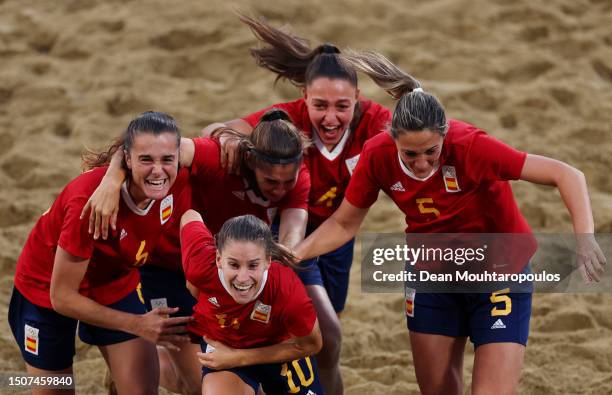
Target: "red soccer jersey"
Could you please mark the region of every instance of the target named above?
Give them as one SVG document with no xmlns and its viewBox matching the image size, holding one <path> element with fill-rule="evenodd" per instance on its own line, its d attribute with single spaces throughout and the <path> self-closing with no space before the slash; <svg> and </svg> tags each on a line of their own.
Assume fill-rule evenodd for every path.
<svg viewBox="0 0 612 395">
<path fill-rule="evenodd" d="M 202 215 L 207 226 L 213 233 L 217 233 L 225 221 L 235 216 L 251 214 L 270 224 L 276 213 L 291 208 L 308 209 L 308 194 L 310 187 L 310 177 L 305 164 L 300 168 L 296 185 L 280 202 L 271 202 L 260 196 L 248 186 L 247 180 L 241 176 L 229 174 L 220 165 L 220 147 L 217 140 L 208 138 L 194 138 L 195 152 L 191 169 L 193 194 L 193 204 Z"/>
<path fill-rule="evenodd" d="M 312 132 L 312 127 L 304 98 L 292 102 L 276 104 L 242 118 L 253 127 L 258 123 L 261 116 L 272 107 L 283 109 L 288 113 L 296 126 L 308 136 L 313 139 L 314 145 L 309 149 L 306 161 L 311 177 L 311 187 L 309 197 L 309 223 L 313 226 L 318 226 L 336 210 L 342 201 L 352 173 L 357 163 L 365 141 L 386 129 L 392 118 L 389 110 L 377 103 L 361 98 L 359 104 L 361 116 L 357 127 L 345 134 L 336 147 L 330 152 L 319 141 L 316 134 Z"/>
<path fill-rule="evenodd" d="M 518 151 L 495 139 L 471 125 L 451 119 L 448 133 L 444 141 L 438 170 L 425 180 L 416 179 L 401 161 L 394 141 L 389 134 L 380 134 L 367 142 L 346 193 L 347 200 L 353 205 L 363 208 L 369 207 L 376 201 L 379 190 L 383 190 L 406 215 L 406 233 L 530 233 L 530 228 L 517 207 L 508 180 L 519 179 L 527 153 Z"/>
<path fill-rule="evenodd" d="M 273 261 L 269 268 L 267 280 L 256 300 L 246 304 L 237 304 L 222 284 L 215 260 L 216 251 L 211 233 L 201 222 L 191 222 L 183 228 L 181 235 L 183 266 L 187 280 L 199 289 L 198 301 L 194 309 L 195 322 L 189 325 L 190 331 L 199 336 L 205 335 L 211 339 L 220 341 L 234 348 L 250 348 L 277 344 L 293 336 L 300 337 L 310 334 L 316 320 L 316 313 L 312 302 L 306 293 L 305 288 L 293 270 Z"/>
<path fill-rule="evenodd" d="M 88 219 L 80 220 L 79 216 L 83 207 L 100 182 L 107 168 L 97 168 L 80 175 L 67 185 L 47 212 L 42 215 L 31 232 L 17 263 L 15 278 L 15 286 L 30 302 L 43 307 L 52 308 L 50 300 L 50 284 L 56 249 L 59 246 L 74 256 L 89 260 L 88 268 L 78 292 L 104 305 L 108 305 L 117 302 L 135 289 L 139 281 L 138 271 L 132 269 L 148 262 L 149 256 L 161 233 L 173 227 L 177 228 L 182 214 L 190 205 L 190 193 L 180 193 L 189 187 L 189 175 L 187 171 L 182 171 L 166 197 L 162 200 L 153 202 L 145 209 L 138 209 L 131 199 L 124 186 L 122 190 L 116 231 L 112 232 L 107 240 L 94 240 L 88 232 Z"/>
</svg>

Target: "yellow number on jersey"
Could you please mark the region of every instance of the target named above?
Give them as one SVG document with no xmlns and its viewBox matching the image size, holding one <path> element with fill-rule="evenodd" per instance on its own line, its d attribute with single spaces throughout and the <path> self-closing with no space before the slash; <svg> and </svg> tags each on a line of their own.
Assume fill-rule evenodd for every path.
<svg viewBox="0 0 612 395">
<path fill-rule="evenodd" d="M 231 320 L 231 324 L 226 324 L 227 320 L 228 319 L 227 314 L 217 314 L 215 315 L 218 320 L 218 324 L 219 324 L 221 328 L 225 328 L 229 326 L 236 330 L 239 329 L 240 325 L 238 318 L 234 318 Z"/>
<path fill-rule="evenodd" d="M 314 379 L 314 373 L 312 368 L 312 364 L 309 357 L 305 357 L 306 364 L 309 370 L 309 376 L 307 380 L 305 375 L 301 368 L 299 364 L 299 360 L 292 361 L 292 365 L 297 375 L 301 385 L 305 387 L 309 386 L 313 383 Z M 281 376 L 287 377 L 287 380 L 289 389 L 289 393 L 296 393 L 300 392 L 300 387 L 296 385 L 293 379 L 293 375 L 292 371 L 288 369 L 287 363 L 282 364 Z"/>
<path fill-rule="evenodd" d="M 434 202 L 432 198 L 420 198 L 415 200 L 418 206 L 419 212 L 423 214 L 429 214 L 431 213 L 438 217 L 440 216 L 440 212 L 434 207 L 425 207 L 425 204 L 433 204 Z"/>
<path fill-rule="evenodd" d="M 324 194 L 317 200 L 316 205 L 322 205 L 325 203 L 327 207 L 332 207 L 334 198 L 337 196 L 337 187 L 335 186 L 333 187 L 332 187 Z"/>
<path fill-rule="evenodd" d="M 495 304 L 498 303 L 504 303 L 504 308 L 499 310 L 496 305 L 491 311 L 491 317 L 500 316 L 506 316 L 510 314 L 512 309 L 512 302 L 511 298 L 507 295 L 510 291 L 509 287 L 505 289 L 498 291 L 492 293 L 490 299 L 491 303 Z"/>
<path fill-rule="evenodd" d="M 146 262 L 148 258 L 148 252 L 145 252 L 146 241 L 142 240 L 139 248 L 137 253 L 136 253 L 134 266 L 138 267 L 144 265 Z"/>
</svg>

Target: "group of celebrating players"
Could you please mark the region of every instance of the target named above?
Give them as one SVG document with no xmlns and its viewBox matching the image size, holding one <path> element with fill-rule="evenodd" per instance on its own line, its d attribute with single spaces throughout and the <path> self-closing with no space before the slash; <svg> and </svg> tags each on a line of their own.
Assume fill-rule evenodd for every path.
<svg viewBox="0 0 612 395">
<path fill-rule="evenodd" d="M 342 394 L 344 389 L 339 366 L 341 343 L 340 315 L 346 303 L 355 234 L 382 189 L 405 215 L 408 238 L 411 233 L 531 233 L 515 202 L 508 180 L 523 180 L 557 187 L 573 221 L 575 234 L 594 234 L 594 225 L 584 175 L 563 162 L 515 150 L 468 123 L 450 119 L 435 96 L 422 89 L 418 81 L 376 52 L 342 51 L 329 43 L 311 49 L 303 39 L 254 18 L 239 15 L 264 45 L 251 51 L 257 63 L 302 88 L 302 99 L 276 104 L 239 119 L 207 126 L 200 138 L 182 138 L 174 118 L 161 112 L 146 112 L 133 119 L 121 137 L 105 152 L 85 158 L 86 171 L 69 183 L 32 230 L 17 264 L 8 320 L 28 370 L 32 374 L 72 373 L 76 329 L 83 342 L 99 346 L 118 393 L 157 393 L 159 385 L 177 393 L 302 394 Z M 531 293 L 506 291 L 489 294 L 406 293 L 410 308 L 406 312 L 417 382 L 423 394 L 463 394 L 462 365 L 467 336 L 475 345 L 472 394 L 511 394 L 517 388 L 529 331 Z M 580 246 L 581 268 L 586 279 L 598 281 L 606 260 L 593 237 L 585 237 Z M 393 112 L 359 95 L 357 72 L 364 72 L 398 101 Z M 504 326 L 491 328 L 502 317 Z"/>
</svg>

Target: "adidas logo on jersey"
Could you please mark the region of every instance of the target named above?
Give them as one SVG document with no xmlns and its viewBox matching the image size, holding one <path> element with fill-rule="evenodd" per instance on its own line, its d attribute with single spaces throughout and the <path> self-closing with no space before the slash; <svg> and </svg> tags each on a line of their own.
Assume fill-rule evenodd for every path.
<svg viewBox="0 0 612 395">
<path fill-rule="evenodd" d="M 243 191 L 232 191 L 232 194 L 241 200 L 244 200 L 245 198 L 245 192 Z"/>
<path fill-rule="evenodd" d="M 119 239 L 122 240 L 127 236 L 127 234 L 126 230 L 122 228 L 121 230 Z"/>
<path fill-rule="evenodd" d="M 491 327 L 491 329 L 505 329 L 506 327 L 506 326 L 501 319 L 498 319 Z"/>
<path fill-rule="evenodd" d="M 399 180 L 398 182 L 397 182 L 390 187 L 392 188 L 390 188 L 392 191 L 405 192 L 405 190 L 403 186 Z"/>
<path fill-rule="evenodd" d="M 208 301 L 212 304 L 217 307 L 220 307 L 220 304 L 218 302 L 216 297 L 211 297 L 207 299 L 209 300 Z"/>
</svg>

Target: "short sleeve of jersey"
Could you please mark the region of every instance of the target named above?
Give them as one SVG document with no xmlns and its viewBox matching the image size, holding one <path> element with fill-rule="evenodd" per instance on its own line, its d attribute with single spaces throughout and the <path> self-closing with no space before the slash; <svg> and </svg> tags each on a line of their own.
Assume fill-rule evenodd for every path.
<svg viewBox="0 0 612 395">
<path fill-rule="evenodd" d="M 185 225 L 181 231 L 181 248 L 183 269 L 185 274 L 186 280 L 198 288 L 203 288 L 207 283 L 211 281 L 211 268 L 214 264 L 216 253 L 213 236 L 203 223 L 199 221 L 194 221 Z"/>
<path fill-rule="evenodd" d="M 483 180 L 515 180 L 519 179 L 527 154 L 517 150 L 479 130 L 474 136 L 468 152 L 467 162 L 468 164 L 467 169 L 471 177 L 478 181 Z"/>
<path fill-rule="evenodd" d="M 292 101 L 294 102 L 280 103 L 274 104 L 256 112 L 241 118 L 246 122 L 252 127 L 254 127 L 258 124 L 261 117 L 269 110 L 273 108 L 281 109 L 287 112 L 291 118 L 293 123 L 296 124 L 296 115 L 299 111 L 298 105 L 299 101 Z"/>
<path fill-rule="evenodd" d="M 281 210 L 291 208 L 295 208 L 308 209 L 308 201 L 311 184 L 310 174 L 306 165 L 302 163 L 298 175 L 298 179 L 294 187 L 287 195 L 280 208 Z"/>
<path fill-rule="evenodd" d="M 220 159 L 220 148 L 218 143 L 216 140 L 209 138 L 194 138 L 193 140 L 195 147 L 193 161 L 191 167 L 191 175 L 196 177 L 200 180 L 214 172 L 218 172 L 221 168 Z"/>
<path fill-rule="evenodd" d="M 378 148 L 372 145 L 372 139 L 365 143 L 362 153 L 357 164 L 345 193 L 345 197 L 348 202 L 359 208 L 368 208 L 374 204 L 377 200 L 380 187 L 373 173 L 375 165 L 373 151 Z M 384 171 L 384 169 L 377 169 L 380 171 Z"/>
<path fill-rule="evenodd" d="M 81 220 L 80 217 L 81 212 L 87 200 L 87 196 L 77 196 L 69 200 L 65 208 L 65 212 L 58 243 L 59 246 L 71 255 L 85 259 L 91 258 L 94 247 L 94 243 L 93 236 L 88 231 L 88 219 Z"/>
<path fill-rule="evenodd" d="M 291 335 L 298 337 L 307 336 L 312 332 L 316 318 L 316 313 L 313 303 L 307 294 L 304 286 L 292 269 L 281 268 L 281 280 L 283 284 L 283 295 L 285 302 L 283 314 L 283 319 L 285 327 Z"/>
<path fill-rule="evenodd" d="M 372 113 L 371 120 L 368 126 L 369 137 L 373 137 L 379 133 L 388 129 L 390 125 L 392 117 L 391 112 L 385 107 L 377 103 L 372 103 L 371 107 L 368 111 Z"/>
</svg>

